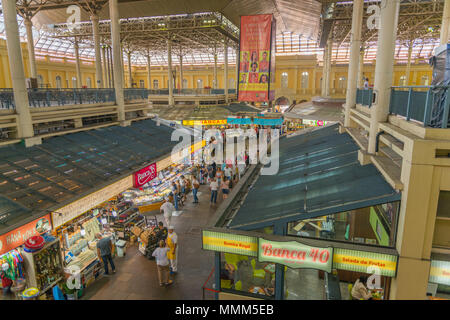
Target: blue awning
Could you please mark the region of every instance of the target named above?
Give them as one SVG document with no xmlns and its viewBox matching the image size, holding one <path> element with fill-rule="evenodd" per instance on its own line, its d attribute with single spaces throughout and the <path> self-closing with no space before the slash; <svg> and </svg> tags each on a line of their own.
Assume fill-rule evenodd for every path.
<svg viewBox="0 0 450 320">
<path fill-rule="evenodd" d="M 274 119 L 260 118 L 254 118 L 254 122 L 252 123 L 259 125 L 270 125 L 272 126 L 277 125 L 281 125 L 283 122 L 283 118 Z"/>
<path fill-rule="evenodd" d="M 244 125 L 252 124 L 252 122 L 250 118 L 238 118 L 228 117 L 227 120 L 227 124 Z"/>
<path fill-rule="evenodd" d="M 338 124 L 331 126 L 322 128 L 309 133 L 295 137 L 280 139 L 280 159 L 279 170 L 276 175 L 261 175 L 247 195 L 246 199 L 230 223 L 230 227 L 249 230 L 272 225 L 280 221 L 286 222 L 297 221 L 384 203 L 400 200 L 401 194 L 395 191 L 372 164 L 361 166 L 357 158 L 358 146 L 347 133 L 339 134 L 338 129 Z"/>
</svg>

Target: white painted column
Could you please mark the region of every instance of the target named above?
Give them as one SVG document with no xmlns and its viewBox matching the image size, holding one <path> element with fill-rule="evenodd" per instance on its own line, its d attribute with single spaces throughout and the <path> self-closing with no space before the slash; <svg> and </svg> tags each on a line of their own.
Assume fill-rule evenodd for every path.
<svg viewBox="0 0 450 320">
<path fill-rule="evenodd" d="M 397 31 L 400 4 L 400 0 L 385 1 L 386 5 L 381 7 L 380 16 L 380 28 L 378 32 L 377 54 L 375 74 L 374 92 L 377 96 L 375 103 L 371 106 L 371 117 L 369 135 L 368 153 L 374 154 L 376 145 L 376 136 L 378 132 L 378 126 L 379 122 L 386 122 L 389 111 L 389 106 L 393 74 L 393 70 L 395 47 L 395 43 Z"/>
<path fill-rule="evenodd" d="M 363 47 L 361 47 L 360 50 L 359 61 L 358 76 L 357 87 L 360 89 L 362 89 L 364 85 L 363 77 L 364 75 L 364 59 L 365 51 Z"/>
<path fill-rule="evenodd" d="M 181 55 L 179 56 L 180 66 L 180 89 L 184 89 L 183 84 L 183 56 Z"/>
<path fill-rule="evenodd" d="M 26 28 L 27 40 L 27 44 L 29 61 L 30 69 L 30 74 L 31 78 L 37 78 L 37 70 L 35 56 L 34 43 L 32 29 L 32 24 L 31 19 L 27 17 L 26 19 L 25 17 L 24 23 Z"/>
<path fill-rule="evenodd" d="M 150 54 L 147 54 L 147 69 L 148 85 L 148 89 L 152 89 L 151 74 L 151 58 Z"/>
<path fill-rule="evenodd" d="M 406 75 L 405 73 L 406 79 L 406 86 L 409 86 L 410 80 L 411 66 L 412 52 L 413 48 L 413 44 L 412 41 L 409 45 L 408 50 L 408 58 L 406 70 Z"/>
<path fill-rule="evenodd" d="M 361 43 L 361 33 L 363 16 L 364 0 L 354 0 L 353 3 L 352 28 L 351 33 L 351 43 L 349 65 L 347 78 L 348 78 L 346 97 L 344 126 L 347 127 L 350 125 L 350 109 L 355 108 L 356 104 L 356 100 L 357 80 L 358 75 L 359 59 Z"/>
<path fill-rule="evenodd" d="M 218 88 L 218 80 L 217 63 L 217 53 L 215 53 L 214 56 L 214 62 L 213 79 L 213 88 L 216 89 Z"/>
<path fill-rule="evenodd" d="M 113 61 L 114 86 L 115 90 L 116 100 L 116 104 L 118 108 L 118 119 L 121 125 L 126 125 L 125 120 L 125 105 L 124 101 L 123 78 L 123 72 L 121 51 L 120 32 L 119 17 L 118 0 L 109 0 L 109 5 L 111 24 L 112 55 Z"/>
<path fill-rule="evenodd" d="M 228 90 L 228 41 L 229 40 L 225 39 L 224 46 L 224 85 L 225 99 L 225 103 L 228 104 L 228 97 L 229 99 Z"/>
<path fill-rule="evenodd" d="M 115 84 L 114 83 L 114 72 L 112 54 L 112 48 L 108 46 L 107 50 L 108 58 L 108 65 L 110 84 L 110 88 L 114 88 Z"/>
<path fill-rule="evenodd" d="M 81 88 L 82 86 L 82 77 L 81 68 L 81 64 L 79 56 L 79 46 L 78 41 L 79 40 L 75 39 L 74 47 L 76 63 L 77 84 L 77 88 Z"/>
<path fill-rule="evenodd" d="M 447 44 L 449 39 L 450 16 L 450 0 L 443 0 L 445 1 L 444 6 L 442 22 L 441 27 L 440 40 L 440 44 Z"/>
<path fill-rule="evenodd" d="M 108 70 L 106 58 L 106 50 L 105 46 L 102 46 L 102 53 L 103 71 L 103 86 L 104 88 L 108 88 L 109 87 Z"/>
<path fill-rule="evenodd" d="M 100 45 L 99 24 L 99 19 L 98 15 L 93 15 L 89 18 L 91 18 L 93 33 L 94 46 L 95 56 L 96 81 L 96 87 L 99 88 L 103 88 L 102 66 L 101 52 Z"/>
<path fill-rule="evenodd" d="M 168 60 L 168 76 L 169 102 L 168 102 L 170 106 L 174 105 L 173 86 L 173 81 L 172 62 L 172 44 L 170 39 L 167 40 Z"/>
<path fill-rule="evenodd" d="M 131 61 L 131 52 L 129 51 L 127 52 L 128 70 L 128 84 L 129 88 L 132 88 L 133 86 L 132 72 Z"/>
<path fill-rule="evenodd" d="M 5 29 L 8 55 L 14 96 L 15 108 L 18 118 L 17 134 L 18 138 L 26 138 L 33 137 L 34 133 L 29 106 L 28 94 L 26 86 L 24 68 L 17 20 L 16 7 L 16 0 L 3 0 L 2 5 Z"/>
</svg>

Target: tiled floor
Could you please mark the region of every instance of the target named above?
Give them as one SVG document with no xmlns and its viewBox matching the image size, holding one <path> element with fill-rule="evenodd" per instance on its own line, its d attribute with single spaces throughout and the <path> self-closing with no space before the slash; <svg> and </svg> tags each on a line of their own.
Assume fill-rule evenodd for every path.
<svg viewBox="0 0 450 320">
<path fill-rule="evenodd" d="M 218 203 L 214 205 L 209 205 L 209 190 L 207 186 L 200 186 L 199 204 L 192 204 L 192 194 L 189 194 L 181 216 L 172 217 L 172 223 L 178 236 L 179 242 L 178 273 L 174 278 L 174 284 L 167 288 L 159 286 L 155 261 L 146 259 L 138 250 L 136 246 L 132 246 L 127 249 L 125 257 L 116 257 L 114 261 L 116 265 L 116 274 L 102 277 L 87 288 L 82 299 L 107 300 L 142 299 L 202 299 L 202 285 L 207 279 L 213 267 L 214 262 L 213 253 L 201 249 L 201 237 L 200 228 L 208 224 L 220 203 L 222 196 L 218 195 Z M 157 217 L 158 221 L 164 221 L 160 213 Z M 211 293 L 206 297 L 212 297 Z"/>
</svg>

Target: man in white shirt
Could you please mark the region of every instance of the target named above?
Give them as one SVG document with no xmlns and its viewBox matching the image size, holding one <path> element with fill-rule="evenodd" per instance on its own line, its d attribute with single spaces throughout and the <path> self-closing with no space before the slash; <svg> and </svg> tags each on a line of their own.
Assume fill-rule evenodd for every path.
<svg viewBox="0 0 450 320">
<path fill-rule="evenodd" d="M 219 186 L 216 178 L 215 177 L 211 179 L 210 187 L 211 191 L 211 198 L 210 203 L 216 203 L 217 199 L 217 195 Z"/>
<path fill-rule="evenodd" d="M 229 166 L 225 166 L 227 167 L 224 170 L 224 175 L 229 179 L 227 180 L 231 180 L 232 176 L 232 170 Z"/>
<path fill-rule="evenodd" d="M 167 227 L 171 225 L 171 220 L 173 211 L 175 211 L 175 207 L 173 205 L 166 196 L 165 201 L 161 206 L 160 209 L 161 214 L 162 212 L 166 222 Z"/>
</svg>

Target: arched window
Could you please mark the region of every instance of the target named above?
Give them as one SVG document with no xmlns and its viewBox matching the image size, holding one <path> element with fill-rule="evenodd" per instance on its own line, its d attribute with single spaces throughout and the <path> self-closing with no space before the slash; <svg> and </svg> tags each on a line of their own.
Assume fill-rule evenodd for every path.
<svg viewBox="0 0 450 320">
<path fill-rule="evenodd" d="M 283 72 L 281 76 L 281 87 L 283 88 L 287 88 L 288 86 L 288 74 L 287 72 Z"/>
<path fill-rule="evenodd" d="M 202 79 L 198 79 L 197 82 L 197 88 L 201 89 L 202 87 L 203 89 L 203 80 Z"/>
<path fill-rule="evenodd" d="M 89 76 L 86 80 L 87 89 L 88 88 L 92 88 L 92 81 L 90 77 Z"/>
<path fill-rule="evenodd" d="M 60 76 L 56 76 L 56 88 L 60 89 L 62 86 L 62 81 Z"/>
<path fill-rule="evenodd" d="M 153 81 L 153 89 L 158 89 L 159 85 L 159 83 L 157 79 L 156 79 L 154 80 Z"/>
<path fill-rule="evenodd" d="M 404 86 L 408 85 L 406 83 L 406 75 L 402 75 L 399 80 L 399 86 Z"/>
<path fill-rule="evenodd" d="M 338 88 L 341 89 L 346 88 L 346 78 L 344 77 L 339 77 L 338 84 Z"/>
<path fill-rule="evenodd" d="M 188 80 L 187 79 L 183 79 L 183 87 L 184 89 L 188 88 Z"/>
<path fill-rule="evenodd" d="M 73 88 L 77 88 L 77 78 L 76 77 L 72 77 L 72 86 Z"/>
<path fill-rule="evenodd" d="M 308 88 L 309 80 L 309 74 L 308 72 L 304 72 L 302 73 L 301 88 L 306 89 Z"/>
<path fill-rule="evenodd" d="M 429 84 L 429 79 L 428 75 L 424 75 L 423 77 L 422 75 L 421 84 L 422 85 L 428 86 Z"/>
<path fill-rule="evenodd" d="M 235 87 L 235 80 L 232 78 L 230 78 L 229 81 L 229 89 L 231 89 Z"/>
<path fill-rule="evenodd" d="M 139 80 L 140 88 L 145 88 L 145 84 L 144 80 Z"/>
</svg>

